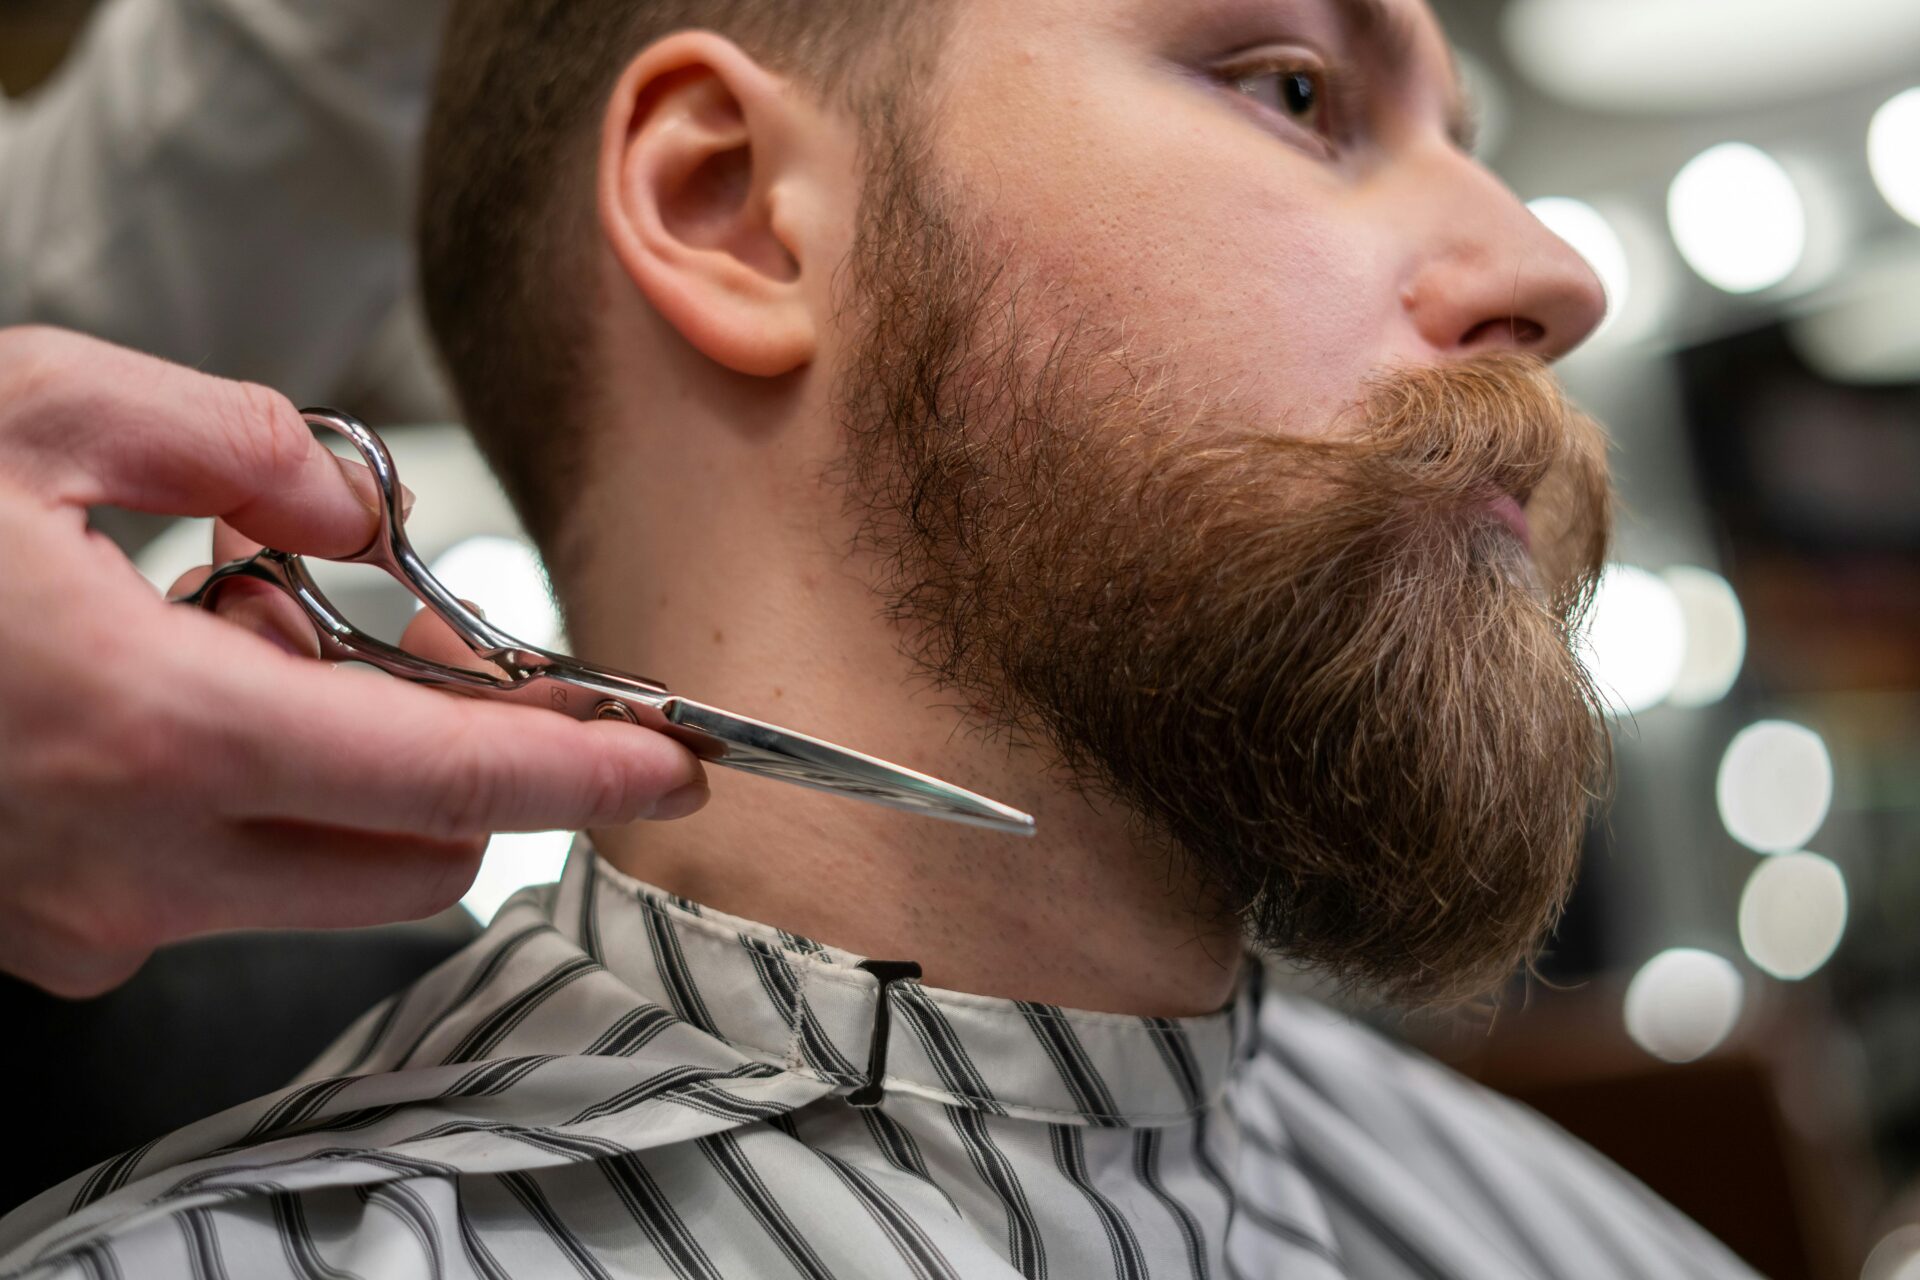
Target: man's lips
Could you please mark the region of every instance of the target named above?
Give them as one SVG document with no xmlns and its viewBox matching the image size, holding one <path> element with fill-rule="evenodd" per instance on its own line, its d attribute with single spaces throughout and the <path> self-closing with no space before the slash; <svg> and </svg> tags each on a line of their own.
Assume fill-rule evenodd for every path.
<svg viewBox="0 0 1920 1280">
<path fill-rule="evenodd" d="M 1509 528 L 1527 549 L 1531 551 L 1531 537 L 1530 524 L 1521 503 L 1511 494 L 1501 493 L 1488 500 L 1487 509 Z"/>
</svg>

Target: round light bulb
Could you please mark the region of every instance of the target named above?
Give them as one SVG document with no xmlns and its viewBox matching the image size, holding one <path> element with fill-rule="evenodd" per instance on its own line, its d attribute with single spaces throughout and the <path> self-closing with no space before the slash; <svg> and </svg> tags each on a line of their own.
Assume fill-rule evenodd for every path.
<svg viewBox="0 0 1920 1280">
<path fill-rule="evenodd" d="M 1789 174 L 1771 155 L 1746 143 L 1725 143 L 1706 150 L 1685 165 L 1669 187 L 1668 220 L 1676 246 L 1691 268 L 1710 284 L 1727 292 L 1742 294 L 1767 289 L 1787 279 L 1799 265 L 1807 248 L 1808 230 L 1804 200 Z"/>
<path fill-rule="evenodd" d="M 1702 1056 L 1718 1046 L 1736 1025 L 1743 1001 L 1743 984 L 1738 972 L 1729 961 L 1708 951 L 1691 948 L 1673 948 L 1654 956 L 1637 972 L 1626 990 L 1624 1013 L 1628 1034 L 1646 1051 L 1669 1062 L 1687 1062 Z"/>
<path fill-rule="evenodd" d="M 1884 198 L 1905 219 L 1920 226 L 1920 88 L 1913 88 L 1896 95 L 1877 110 L 1870 124 L 1868 136 L 1868 156 L 1873 179 Z"/>
<path fill-rule="evenodd" d="M 1738 841 L 1764 854 L 1800 849 L 1815 833 L 1828 815 L 1834 790 L 1831 757 L 1822 738 L 1810 728 L 1787 721 L 1771 720 L 1752 724 L 1735 735 L 1724 754 L 1717 774 L 1716 795 L 1719 812 L 1727 831 Z"/>
<path fill-rule="evenodd" d="M 1845 931 L 1849 901 L 1844 876 L 1833 862 L 1817 854 L 1803 852 L 1782 854 L 1762 860 L 1751 874 L 1741 896 L 1738 919 L 1743 949 L 1756 966 L 1778 979 L 1795 980 L 1808 976 L 1825 964 L 1837 948 Z"/>
<path fill-rule="evenodd" d="M 1860 1273 L 1860 1280 L 1920 1280 L 1920 1222 L 1897 1227 L 1879 1241 L 1870 1253 Z"/>
<path fill-rule="evenodd" d="M 1659 704 L 1672 691 L 1680 671 L 1687 641 L 1681 606 L 1671 587 L 1656 575 L 1634 566 L 1614 563 L 1603 571 L 1577 651 L 1612 713 L 1618 715 L 1631 714 Z"/>
<path fill-rule="evenodd" d="M 1674 706 L 1699 707 L 1717 702 L 1730 691 L 1743 665 L 1746 649 L 1745 614 L 1730 584 L 1717 573 L 1689 566 L 1674 566 L 1660 574 L 1679 602 L 1684 623 L 1685 637 L 1682 661 L 1668 701 Z"/>
</svg>

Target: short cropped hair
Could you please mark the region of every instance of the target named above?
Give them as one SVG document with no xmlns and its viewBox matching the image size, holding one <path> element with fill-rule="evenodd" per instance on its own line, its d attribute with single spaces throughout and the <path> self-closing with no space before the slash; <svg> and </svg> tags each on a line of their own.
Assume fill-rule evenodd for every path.
<svg viewBox="0 0 1920 1280">
<path fill-rule="evenodd" d="M 564 546 L 567 508 L 585 461 L 586 427 L 593 410 L 591 247 L 598 233 L 591 196 L 599 117 L 621 70 L 647 45 L 677 30 L 705 29 L 727 36 L 764 65 L 819 91 L 822 100 L 845 106 L 869 135 L 898 100 L 898 89 L 936 45 L 947 0 L 454 0 L 448 17 L 423 145 L 416 226 L 422 289 L 428 323 L 470 429 L 551 570 L 572 557 Z"/>
</svg>

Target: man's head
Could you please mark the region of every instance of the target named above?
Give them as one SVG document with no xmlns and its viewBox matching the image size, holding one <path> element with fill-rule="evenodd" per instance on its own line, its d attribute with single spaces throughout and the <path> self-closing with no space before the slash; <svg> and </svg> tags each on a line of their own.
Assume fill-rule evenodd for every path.
<svg viewBox="0 0 1920 1280">
<path fill-rule="evenodd" d="M 1602 307 L 1594 277 L 1464 152 L 1453 76 L 1437 28 L 1412 0 L 957 0 L 941 5 L 695 0 L 660 6 L 467 0 L 456 8 L 423 196 L 428 304 L 478 434 L 569 589 L 628 534 L 564 512 L 611 509 L 585 477 L 629 472 L 638 452 L 690 483 L 753 492 L 771 530 L 822 532 L 869 569 L 867 609 L 971 727 L 999 731 L 1133 816 L 1135 846 L 1171 859 L 1202 917 L 1238 916 L 1257 940 L 1404 998 L 1442 1000 L 1485 989 L 1530 952 L 1570 886 L 1584 811 L 1603 747 L 1568 631 L 1605 546 L 1606 474 L 1598 430 L 1565 407 L 1539 365 L 1584 338 Z M 711 451 L 684 438 L 695 403 L 731 425 Z"/>
<path fill-rule="evenodd" d="M 586 455 L 584 435 L 595 415 L 591 386 L 606 381 L 592 358 L 597 228 L 594 197 L 609 97 L 640 51 L 677 32 L 723 32 L 737 56 L 720 79 L 703 61 L 714 43 L 682 45 L 652 63 L 644 82 L 620 85 L 642 111 L 671 99 L 652 121 L 657 129 L 739 124 L 741 72 L 770 72 L 833 108 L 842 126 L 869 133 L 938 44 L 948 0 L 458 0 L 450 9 L 423 158 L 419 227 L 425 300 L 436 337 L 474 431 L 531 533 L 543 545 L 559 540 Z M 671 176 L 678 207 L 659 210 L 666 220 L 717 193 L 698 190 L 752 179 L 752 159 L 744 138 L 714 137 L 707 152 L 691 146 L 675 153 L 691 170 Z M 771 76 L 759 75 L 755 87 L 777 92 Z"/>
</svg>

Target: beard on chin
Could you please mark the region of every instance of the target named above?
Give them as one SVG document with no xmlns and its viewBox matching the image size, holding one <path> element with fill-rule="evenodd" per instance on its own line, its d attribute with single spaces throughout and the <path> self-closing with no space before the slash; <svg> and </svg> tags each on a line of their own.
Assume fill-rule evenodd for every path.
<svg viewBox="0 0 1920 1280">
<path fill-rule="evenodd" d="M 1224 398 L 1186 390 L 1168 353 L 1144 353 L 1109 324 L 1013 277 L 1018 246 L 968 215 L 907 140 L 873 166 L 845 294 L 860 338 L 837 394 L 848 440 L 843 469 L 849 500 L 883 578 L 875 585 L 911 656 L 932 683 L 960 694 L 978 728 L 1007 735 L 1131 814 L 1140 847 L 1170 859 L 1199 919 L 1239 921 L 1249 942 L 1321 971 L 1346 988 L 1407 1005 L 1447 1006 L 1485 994 L 1534 957 L 1572 890 L 1588 808 L 1606 772 L 1607 734 L 1572 640 L 1605 555 L 1611 511 L 1603 432 L 1568 405 L 1540 360 L 1505 354 L 1380 375 L 1349 419 L 1290 435 Z M 1525 500 L 1534 538 L 1531 555 L 1489 505 L 1502 493 Z"/>
</svg>

